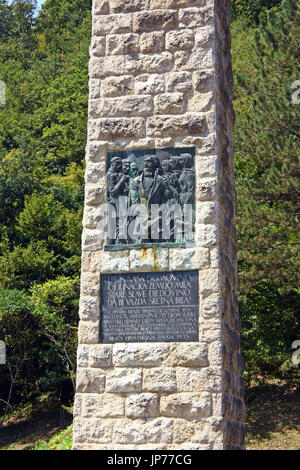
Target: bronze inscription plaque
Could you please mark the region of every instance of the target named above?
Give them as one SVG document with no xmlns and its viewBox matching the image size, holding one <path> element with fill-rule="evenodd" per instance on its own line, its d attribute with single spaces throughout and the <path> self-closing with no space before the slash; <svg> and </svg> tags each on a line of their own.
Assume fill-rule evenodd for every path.
<svg viewBox="0 0 300 470">
<path fill-rule="evenodd" d="M 198 324 L 199 310 L 199 294 L 198 285 L 199 275 L 197 271 L 134 273 L 126 274 L 105 274 L 101 276 L 100 334 L 100 343 L 159 342 L 199 342 L 199 328 Z"/>
</svg>

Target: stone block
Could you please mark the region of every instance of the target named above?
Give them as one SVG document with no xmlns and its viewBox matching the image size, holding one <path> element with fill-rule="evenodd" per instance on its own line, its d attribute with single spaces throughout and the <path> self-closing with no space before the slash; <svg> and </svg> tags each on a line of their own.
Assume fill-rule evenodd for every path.
<svg viewBox="0 0 300 470">
<path fill-rule="evenodd" d="M 141 394 L 132 394 L 127 397 L 125 402 L 126 414 L 127 417 L 132 419 L 143 418 L 157 417 L 159 414 L 159 406 L 158 397 L 156 394 L 146 393 Z"/>
<path fill-rule="evenodd" d="M 206 201 L 198 204 L 196 210 L 196 219 L 198 224 L 215 223 L 216 223 L 217 219 L 217 203 L 213 201 Z M 217 266 L 213 266 L 211 267 L 215 267 Z M 204 188 L 203 193 L 205 190 Z M 202 187 L 205 188 L 205 186 Z"/>
<path fill-rule="evenodd" d="M 145 33 L 141 34 L 140 39 L 140 51 L 143 53 L 147 53 L 160 52 L 164 50 L 165 46 L 165 38 L 164 33 L 159 31 L 160 32 L 155 32 Z"/>
<path fill-rule="evenodd" d="M 86 167 L 85 174 L 85 180 L 86 184 L 97 184 L 102 183 L 105 181 L 103 179 L 105 176 L 103 165 L 103 162 L 99 162 L 93 163 L 94 162 L 89 162 Z"/>
<path fill-rule="evenodd" d="M 157 418 L 149 421 L 137 420 L 119 420 L 115 427 L 114 434 L 114 440 L 116 443 L 129 444 L 137 444 L 160 443 L 171 443 L 173 436 L 173 419 Z"/>
<path fill-rule="evenodd" d="M 116 369 L 112 371 L 108 372 L 106 379 L 106 391 L 109 393 L 125 393 L 136 392 L 141 391 L 142 385 L 142 371 L 139 369 L 134 369 L 125 368 L 121 369 Z"/>
<path fill-rule="evenodd" d="M 106 39 L 106 51 L 107 55 L 133 54 L 137 54 L 140 50 L 139 45 L 139 35 L 130 33 L 125 34 L 120 34 L 108 35 Z"/>
<path fill-rule="evenodd" d="M 197 246 L 206 247 L 211 248 L 216 246 L 218 241 L 219 236 L 218 227 L 216 224 L 207 224 L 209 225 L 201 224 L 197 224 L 196 229 L 196 242 Z"/>
<path fill-rule="evenodd" d="M 169 368 L 153 368 L 151 369 L 145 369 L 143 375 L 143 390 L 149 392 L 176 392 L 176 376 L 175 369 Z"/>
<path fill-rule="evenodd" d="M 206 344 L 196 343 L 172 343 L 170 349 L 170 365 L 174 367 L 203 367 L 208 366 L 208 353 Z"/>
<path fill-rule="evenodd" d="M 166 34 L 166 50 L 168 50 L 172 52 L 178 51 L 180 49 L 191 49 L 194 45 L 194 35 L 193 31 L 189 30 L 182 30 L 178 31 L 171 31 L 167 33 Z"/>
<path fill-rule="evenodd" d="M 206 157 L 202 157 L 198 159 L 197 160 L 197 174 L 198 172 L 200 178 L 213 177 L 217 176 L 217 156 L 210 156 Z"/>
<path fill-rule="evenodd" d="M 154 30 L 167 30 L 174 29 L 177 24 L 177 16 L 175 11 L 165 10 L 155 10 L 153 11 L 146 11 L 133 14 L 133 31 L 138 33 L 151 32 Z"/>
<path fill-rule="evenodd" d="M 110 0 L 110 4 L 111 12 L 115 13 L 130 12 L 136 11 L 143 10 L 149 6 L 149 0 Z"/>
<path fill-rule="evenodd" d="M 88 348 L 84 345 L 79 345 L 77 351 L 77 367 L 88 367 Z"/>
<path fill-rule="evenodd" d="M 106 368 L 111 366 L 112 364 L 112 347 L 113 346 L 109 345 L 97 344 L 99 345 L 93 345 L 89 350 L 89 367 L 94 368 Z"/>
<path fill-rule="evenodd" d="M 118 97 L 114 98 L 107 98 L 100 100 L 95 101 L 91 103 L 90 112 L 93 118 L 109 117 L 126 116 L 144 116 L 151 115 L 153 110 L 153 104 L 152 97 L 148 96 L 131 96 Z"/>
<path fill-rule="evenodd" d="M 92 322 L 80 321 L 78 331 L 78 337 L 79 343 L 84 344 L 93 344 L 98 343 L 99 339 L 99 322 Z"/>
<path fill-rule="evenodd" d="M 83 222 L 83 226 L 89 229 L 96 229 L 99 223 L 103 222 L 103 214 L 100 207 L 98 206 L 86 206 L 84 211 Z"/>
<path fill-rule="evenodd" d="M 214 293 L 222 293 L 223 289 L 223 280 L 220 273 L 218 269 L 209 269 L 207 270 L 201 271 L 199 274 L 200 286 L 201 296 L 202 294 L 203 298 Z"/>
<path fill-rule="evenodd" d="M 210 343 L 214 341 L 218 341 L 221 340 L 221 327 L 220 323 L 218 319 L 204 319 L 200 317 L 200 328 L 199 341 L 202 342 Z"/>
<path fill-rule="evenodd" d="M 77 393 L 103 393 L 105 386 L 105 377 L 104 373 L 98 370 L 83 368 L 84 369 L 79 368 L 77 371 L 77 376 L 76 389 Z"/>
<path fill-rule="evenodd" d="M 96 99 L 100 98 L 101 82 L 101 80 L 97 79 L 90 79 L 89 82 L 89 90 L 90 98 L 92 99 Z"/>
<path fill-rule="evenodd" d="M 193 73 L 193 82 L 195 90 L 202 92 L 205 91 L 211 90 L 213 86 L 213 79 L 214 75 L 212 69 L 207 69 L 209 70 L 198 70 L 194 72 Z"/>
<path fill-rule="evenodd" d="M 180 114 L 185 112 L 186 108 L 186 101 L 185 96 L 181 93 L 167 93 L 163 94 L 160 94 L 156 96 L 154 100 L 155 110 L 155 114 Z"/>
<path fill-rule="evenodd" d="M 74 418 L 79 417 L 81 416 L 82 410 L 82 395 L 77 393 L 75 396 L 74 401 L 73 407 L 72 409 L 72 413 Z"/>
<path fill-rule="evenodd" d="M 90 48 L 90 55 L 93 55 L 97 57 L 100 57 L 105 55 L 105 38 L 104 36 L 102 37 L 94 37 L 92 40 Z"/>
<path fill-rule="evenodd" d="M 196 48 L 207 47 L 212 45 L 214 30 L 212 26 L 208 26 L 210 27 L 198 28 L 195 31 L 195 44 Z"/>
<path fill-rule="evenodd" d="M 204 112 L 209 111 L 213 103 L 213 96 L 214 98 L 213 92 L 205 93 L 198 93 L 196 92 L 188 102 L 188 109 L 189 111 L 193 111 L 197 110 L 200 112 Z"/>
<path fill-rule="evenodd" d="M 133 93 L 133 78 L 130 76 L 124 76 L 122 77 L 108 77 L 103 80 L 101 85 L 102 89 L 102 96 L 109 97 L 113 97 L 120 96 L 129 95 Z"/>
<path fill-rule="evenodd" d="M 210 178 L 212 179 L 200 180 L 198 181 L 196 189 L 196 196 L 197 200 L 202 201 L 208 201 L 213 200 L 217 198 L 218 183 L 216 178 Z"/>
<path fill-rule="evenodd" d="M 173 57 L 171 53 L 167 51 L 163 52 L 150 54 L 139 54 L 139 62 L 133 62 L 132 64 L 128 63 L 128 70 L 135 71 L 142 73 L 159 73 L 171 71 L 173 67 Z M 133 65 L 132 69 L 129 65 Z"/>
<path fill-rule="evenodd" d="M 209 345 L 208 356 L 209 360 L 209 364 L 212 366 L 223 366 L 224 364 L 224 356 L 225 352 L 224 351 L 224 347 L 220 341 L 215 341 Z"/>
<path fill-rule="evenodd" d="M 107 443 L 111 442 L 113 434 L 113 430 L 114 420 L 87 419 L 79 418 L 74 419 L 73 436 L 74 442 L 79 443 Z"/>
<path fill-rule="evenodd" d="M 107 273 L 112 272 L 125 272 L 129 270 L 129 251 L 125 251 L 121 252 L 104 252 L 101 258 L 101 267 L 102 271 Z"/>
<path fill-rule="evenodd" d="M 156 94 L 164 92 L 165 86 L 164 81 L 164 77 L 163 75 L 153 74 L 142 74 L 135 78 L 135 93 L 140 95 L 141 94 Z"/>
<path fill-rule="evenodd" d="M 99 315 L 100 315 L 98 298 L 96 297 L 81 297 L 81 300 L 79 310 L 79 316 L 81 320 L 86 321 L 95 321 L 99 319 Z"/>
<path fill-rule="evenodd" d="M 194 394 L 192 393 L 179 393 L 175 395 L 170 395 L 161 397 L 161 403 L 160 407 L 162 416 L 171 417 L 181 418 L 185 417 L 187 419 L 205 418 L 210 417 L 212 409 L 211 404 L 211 397 L 209 393 Z"/>
<path fill-rule="evenodd" d="M 179 26 L 182 28 L 197 28 L 213 22 L 213 9 L 209 6 L 210 7 L 199 9 L 201 8 L 187 8 L 179 10 Z"/>
<path fill-rule="evenodd" d="M 107 394 L 101 394 L 97 395 L 83 395 L 82 416 L 85 418 L 120 418 L 124 416 L 125 412 L 125 399 L 119 395 Z"/>
<path fill-rule="evenodd" d="M 130 14 L 120 13 L 122 14 L 108 15 L 98 16 L 94 16 L 93 21 L 93 34 L 97 36 L 102 35 L 118 33 L 124 33 L 132 31 L 132 15 Z"/>
<path fill-rule="evenodd" d="M 174 443 L 178 444 L 187 443 L 197 443 L 208 444 L 211 439 L 211 436 L 209 423 L 196 421 L 190 421 L 182 419 L 176 419 L 174 422 Z"/>
<path fill-rule="evenodd" d="M 101 119 L 90 121 L 90 136 L 91 140 L 100 140 L 104 138 L 121 137 L 143 137 L 145 134 L 145 120 L 142 118 L 109 118 L 105 119 Z"/>
<path fill-rule="evenodd" d="M 91 252 L 99 250 L 103 247 L 104 239 L 104 235 L 102 231 L 101 230 L 91 229 L 85 226 L 85 230 L 82 237 L 82 249 L 85 251 L 89 251 Z"/>
<path fill-rule="evenodd" d="M 188 270 L 199 269 L 206 269 L 209 265 L 209 250 L 205 249 L 185 248 L 184 250 L 180 249 L 170 249 L 170 270 L 179 270 L 184 269 Z"/>
<path fill-rule="evenodd" d="M 82 272 L 81 275 L 81 280 L 80 295 L 83 297 L 98 297 L 99 295 L 100 288 L 99 281 L 99 275 L 97 274 Z"/>
<path fill-rule="evenodd" d="M 171 72 L 166 75 L 166 88 L 167 92 L 180 92 L 184 91 L 191 90 L 192 86 L 192 80 L 190 72 Z"/>
<path fill-rule="evenodd" d="M 90 184 L 86 185 L 85 190 L 85 203 L 88 205 L 95 205 L 104 204 L 106 200 L 105 197 L 105 192 L 104 177 L 100 185 L 98 184 Z"/>
<path fill-rule="evenodd" d="M 149 135 L 153 135 L 157 137 L 161 137 L 165 134 L 172 135 L 182 135 L 199 134 L 203 134 L 206 130 L 206 119 L 204 114 L 200 113 L 196 113 L 194 114 L 190 113 L 179 116 L 157 116 L 148 118 L 147 126 Z"/>
<path fill-rule="evenodd" d="M 101 166 L 102 173 L 102 177 L 105 177 L 105 170 L 104 170 L 106 154 L 105 156 L 105 145 L 103 145 L 103 142 L 88 142 L 86 148 L 86 158 L 89 163 L 98 163 L 97 167 Z"/>
<path fill-rule="evenodd" d="M 150 9 L 169 8 L 186 7 L 195 4 L 195 0 L 150 0 Z M 207 0 L 197 0 L 197 5 L 201 6 L 205 5 L 205 4 Z"/>
<path fill-rule="evenodd" d="M 207 49 L 202 49 L 190 51 L 178 51 L 174 53 L 174 69 L 184 71 L 194 71 L 195 69 L 210 68 L 213 66 L 214 59 L 213 58 L 213 48 Z"/>
<path fill-rule="evenodd" d="M 106 14 L 110 13 L 110 1 L 106 0 L 94 0 L 93 5 L 93 14 L 97 15 L 100 14 Z"/>
<path fill-rule="evenodd" d="M 205 318 L 222 318 L 224 313 L 224 299 L 220 294 L 216 293 L 205 298 L 201 305 L 201 315 Z"/>
<path fill-rule="evenodd" d="M 176 372 L 177 376 L 177 387 L 179 392 L 195 392 L 199 391 L 214 392 L 220 392 L 222 389 L 222 381 L 221 368 L 215 367 L 191 368 L 178 368 Z"/>
<path fill-rule="evenodd" d="M 146 343 L 136 343 L 134 344 L 118 344 L 114 345 L 113 350 L 113 362 L 116 367 L 153 367 L 162 365 L 168 358 L 169 354 L 169 345 L 165 343 L 158 343 L 154 344 Z"/>
</svg>

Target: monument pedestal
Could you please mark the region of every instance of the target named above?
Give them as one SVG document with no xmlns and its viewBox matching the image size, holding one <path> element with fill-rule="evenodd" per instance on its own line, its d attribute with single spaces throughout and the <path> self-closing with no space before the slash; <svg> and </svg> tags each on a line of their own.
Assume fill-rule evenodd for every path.
<svg viewBox="0 0 300 470">
<path fill-rule="evenodd" d="M 77 381 L 74 409 L 74 449 L 127 450 L 136 449 L 173 450 L 244 449 L 244 412 L 242 370 L 240 351 L 240 321 L 237 296 L 237 273 L 232 132 L 233 121 L 230 40 L 230 0 L 94 0 L 90 71 L 90 89 L 82 263 Z M 189 236 L 175 231 L 177 217 L 167 212 L 153 219 L 153 204 L 175 205 L 179 211 L 192 206 L 192 219 L 185 214 L 180 228 L 188 219 Z M 145 208 L 144 223 L 132 211 L 124 220 L 121 208 L 122 196 L 130 212 L 137 205 Z M 171 221 L 171 234 L 166 238 L 162 228 L 166 213 Z M 152 236 L 153 220 L 158 220 L 158 232 Z M 103 209 L 112 210 L 112 218 L 106 218 Z M 145 226 L 147 231 L 142 234 L 136 229 Z M 106 228 L 114 229 L 108 234 Z"/>
</svg>

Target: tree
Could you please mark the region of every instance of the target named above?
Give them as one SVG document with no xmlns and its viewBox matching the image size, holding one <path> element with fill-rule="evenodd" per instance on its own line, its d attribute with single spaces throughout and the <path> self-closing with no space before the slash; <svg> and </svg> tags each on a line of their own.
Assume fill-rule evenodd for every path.
<svg viewBox="0 0 300 470">
<path fill-rule="evenodd" d="M 40 397 L 59 397 L 64 383 L 69 390 L 75 363 L 77 317 L 78 313 L 78 277 L 80 272 L 82 216 L 84 185 L 84 163 L 88 101 L 88 53 L 91 25 L 91 0 L 47 0 L 36 17 L 35 1 L 28 0 L 0 1 L 0 79 L 6 83 L 6 103 L 0 106 L 0 336 L 5 333 L 9 354 L 14 357 L 13 329 L 15 324 L 16 337 L 23 349 L 26 367 L 20 366 L 10 399 L 15 403 L 27 400 L 33 402 Z M 4 376 L 2 367 L 0 381 L 0 398 L 6 400 L 10 382 Z M 23 338 L 17 335 L 23 328 Z"/>
<path fill-rule="evenodd" d="M 282 0 L 232 0 L 232 17 L 235 19 L 239 17 L 244 17 L 248 23 L 254 25 L 258 25 L 259 21 L 259 18 L 262 13 L 265 15 L 268 10 L 276 6 L 280 5 Z"/>
<path fill-rule="evenodd" d="M 249 32 L 242 38 L 246 45 L 234 45 L 234 51 L 243 50 L 247 56 L 235 57 L 235 67 L 240 73 L 236 73 L 235 100 L 237 119 L 235 130 L 236 175 L 238 202 L 237 215 L 239 246 L 240 308 L 243 322 L 242 341 L 243 354 L 246 360 L 248 377 L 258 374 L 282 377 L 285 373 L 281 365 L 287 363 L 292 354 L 291 347 L 293 341 L 298 339 L 300 322 L 299 262 L 299 224 L 300 204 L 299 149 L 300 130 L 299 125 L 299 105 L 294 104 L 292 98 L 292 83 L 299 78 L 299 55 L 300 51 L 299 34 L 299 0 L 284 0 L 278 11 L 270 10 L 255 33 Z M 248 45 L 252 40 L 255 46 L 252 52 Z M 290 370 L 286 376 L 290 381 L 293 376 Z"/>
<path fill-rule="evenodd" d="M 299 285 L 299 258 L 297 254 L 300 246 L 299 231 L 300 195 L 299 164 L 299 142 L 300 138 L 299 115 L 299 107 L 292 102 L 292 84 L 299 76 L 299 64 L 300 44 L 299 39 L 300 25 L 299 0 L 285 0 L 278 12 L 269 11 L 266 22 L 256 31 L 256 79 L 249 82 L 246 77 L 238 77 L 239 87 L 237 91 L 251 96 L 252 110 L 242 122 L 237 122 L 235 139 L 236 145 L 236 162 L 237 190 L 239 195 L 238 218 L 238 228 L 240 239 L 241 282 L 244 290 L 253 282 L 269 280 L 280 288 L 286 290 L 297 289 Z"/>
<path fill-rule="evenodd" d="M 60 381 L 67 379 L 71 380 L 75 392 L 75 367 L 76 357 L 78 310 L 79 282 L 79 278 L 71 279 L 63 277 L 59 277 L 55 280 L 47 282 L 42 285 L 35 285 L 32 290 L 33 315 L 40 324 L 40 330 L 45 337 L 51 342 L 55 351 L 58 363 L 63 366 L 64 373 L 64 377 L 56 377 Z"/>
</svg>

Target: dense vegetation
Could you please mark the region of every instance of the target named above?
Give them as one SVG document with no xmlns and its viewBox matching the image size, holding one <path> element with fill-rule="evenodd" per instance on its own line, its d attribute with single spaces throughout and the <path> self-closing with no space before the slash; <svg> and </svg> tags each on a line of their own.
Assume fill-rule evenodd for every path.
<svg viewBox="0 0 300 470">
<path fill-rule="evenodd" d="M 7 84 L 7 102 L 0 107 L 0 337 L 7 345 L 8 363 L 0 368 L 0 408 L 19 403 L 71 403 L 74 378 L 79 288 L 81 220 L 82 216 L 84 160 L 88 91 L 88 49 L 90 38 L 91 0 L 47 0 L 39 14 L 35 16 L 35 2 L 31 0 L 0 0 L 0 79 Z M 299 0 L 233 0 L 233 55 L 236 78 L 235 103 L 237 118 L 235 135 L 238 202 L 238 227 L 240 250 L 240 294 L 243 323 L 243 353 L 246 360 L 247 376 L 264 375 L 297 379 L 299 370 L 291 367 L 292 342 L 300 337 L 300 323 L 299 258 L 297 254 L 299 246 L 299 106 L 292 102 L 292 83 L 299 78 Z"/>
<path fill-rule="evenodd" d="M 248 377 L 257 374 L 278 376 L 285 375 L 291 379 L 299 376 L 296 369 L 291 366 L 291 345 L 300 335 L 299 246 L 300 185 L 299 162 L 300 127 L 299 123 L 300 107 L 293 98 L 293 84 L 299 78 L 300 40 L 300 0 L 283 0 L 280 6 L 261 13 L 259 28 L 247 28 L 249 7 L 245 15 L 233 23 L 233 53 L 235 77 L 235 108 L 237 116 L 235 131 L 236 171 L 238 202 L 239 267 L 240 275 L 240 307 L 243 320 L 242 351 L 246 360 Z"/>
</svg>

